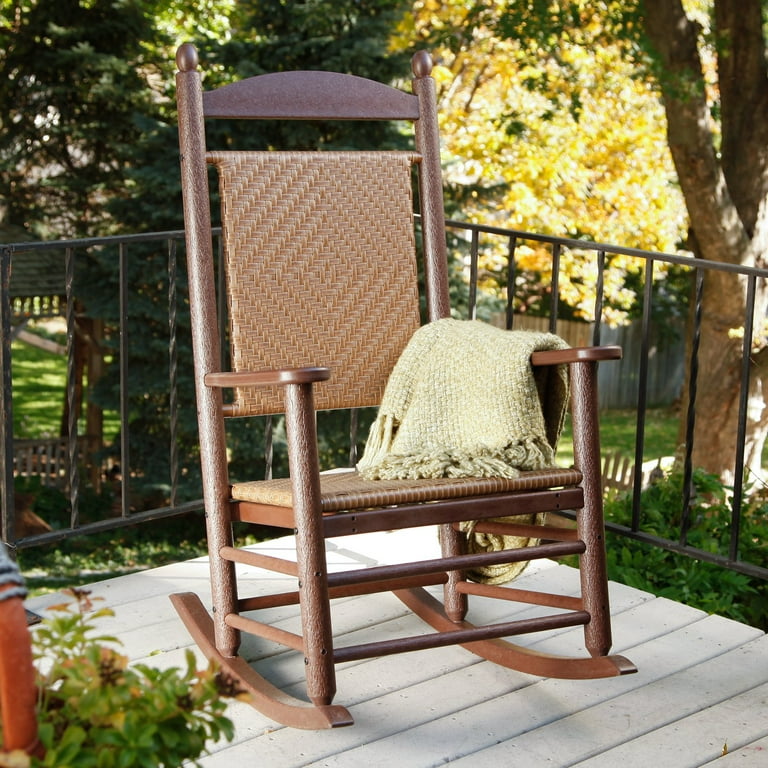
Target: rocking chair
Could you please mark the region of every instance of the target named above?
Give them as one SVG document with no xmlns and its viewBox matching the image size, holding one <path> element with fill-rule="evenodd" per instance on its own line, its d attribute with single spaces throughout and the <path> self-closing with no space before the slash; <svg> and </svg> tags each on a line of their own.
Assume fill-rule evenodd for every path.
<svg viewBox="0 0 768 768">
<path fill-rule="evenodd" d="M 575 467 L 521 472 L 518 478 L 489 477 L 369 480 L 355 470 L 319 472 L 315 411 L 378 405 L 391 371 L 420 323 L 412 171 L 417 175 L 427 321 L 450 317 L 440 157 L 432 60 L 425 51 L 413 56 L 413 94 L 351 75 L 315 71 L 266 74 L 203 92 L 195 47 L 185 43 L 176 55 L 182 179 L 198 418 L 213 597 L 212 615 L 193 592 L 171 596 L 176 608 L 198 645 L 252 693 L 254 706 L 272 719 L 293 727 L 316 729 L 352 724 L 346 708 L 334 704 L 336 663 L 457 643 L 500 665 L 538 675 L 572 678 L 606 677 L 636 671 L 624 657 L 608 655 L 611 639 L 604 546 L 596 382 L 597 362 L 621 357 L 618 346 L 534 352 L 532 366 L 568 366 L 570 375 Z M 414 151 L 254 151 L 208 150 L 204 121 L 215 118 L 293 120 L 394 120 L 411 122 L 415 131 Z M 331 627 L 332 599 L 390 590 L 436 631 L 423 635 L 336 648 Z M 325 538 L 414 527 L 438 525 L 442 558 L 328 573 Z M 225 418 L 285 413 L 290 478 L 233 482 L 228 475 Z M 580 555 L 581 596 L 575 598 L 470 582 L 466 574 L 479 567 L 569 555 Z M 303 654 L 308 701 L 290 696 L 262 677 L 238 655 L 241 632 L 251 633 Z M 295 534 L 297 563 L 233 546 L 232 522 L 277 526 Z M 471 595 L 540 604 L 553 609 L 545 616 L 485 626 L 473 626 L 465 617 Z M 581 625 L 589 655 L 565 658 L 532 651 L 500 638 Z M 227 325 L 220 325 L 207 167 L 216 166 L 221 206 Z M 234 574 L 238 562 L 297 578 L 295 592 L 240 596 Z M 494 552 L 469 552 L 462 521 L 476 521 L 474 530 L 538 538 L 539 545 Z M 260 609 L 299 604 L 302 633 L 291 633 L 251 616 Z M 577 527 L 526 524 L 531 515 L 574 510 Z M 444 584 L 442 602 L 425 588 Z M 221 338 L 227 338 L 229 353 L 222 355 Z"/>
</svg>

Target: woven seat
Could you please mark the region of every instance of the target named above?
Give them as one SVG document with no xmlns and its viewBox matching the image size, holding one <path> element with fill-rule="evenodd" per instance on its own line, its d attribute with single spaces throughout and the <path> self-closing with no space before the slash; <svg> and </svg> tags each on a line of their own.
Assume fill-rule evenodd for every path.
<svg viewBox="0 0 768 768">
<path fill-rule="evenodd" d="M 177 53 L 180 150 L 201 460 L 212 583 L 212 613 L 191 592 L 172 596 L 174 605 L 202 650 L 249 690 L 254 705 L 274 720 L 303 729 L 350 725 L 351 713 L 334 702 L 336 663 L 457 643 L 495 663 L 534 674 L 575 678 L 605 677 L 635 671 L 626 658 L 608 655 L 611 643 L 600 481 L 596 372 L 598 362 L 621 357 L 618 347 L 534 349 L 518 361 L 521 372 L 534 371 L 535 384 L 510 411 L 509 422 L 530 422 L 544 402 L 547 378 L 570 378 L 575 463 L 572 469 L 557 469 L 549 463 L 476 473 L 474 466 L 498 466 L 472 447 L 472 470 L 412 479 L 376 479 L 362 466 L 320 473 L 316 429 L 316 411 L 382 405 L 393 376 L 422 330 L 441 330 L 451 319 L 436 102 L 431 59 L 424 51 L 414 56 L 412 94 L 352 75 L 323 72 L 286 72 L 260 75 L 204 93 L 195 48 L 184 44 Z M 414 149 L 406 151 L 233 151 L 206 146 L 206 119 L 405 120 L 415 128 Z M 433 628 L 433 633 L 340 647 L 332 635 L 333 599 L 390 590 Z M 442 547 L 440 558 L 329 574 L 325 538 L 434 525 Z M 284 479 L 232 481 L 228 472 L 225 419 L 284 413 L 290 476 Z M 306 700 L 277 689 L 238 655 L 243 632 L 302 654 L 306 676 Z M 500 584 L 532 559 L 578 555 L 582 581 L 582 595 L 543 594 Z M 296 534 L 296 562 L 234 546 L 232 524 L 236 521 L 279 527 Z M 563 658 L 531 651 L 502 637 L 582 625 L 586 650 Z M 546 611 L 534 617 L 476 627 L 465 619 L 470 598 L 539 603 Z M 235 577 L 238 562 L 296 578 L 296 588 L 287 592 L 242 594 Z M 208 165 L 215 166 L 222 227 L 222 264 L 214 257 Z M 302 630 L 293 633 L 264 619 L 263 609 L 298 604 Z M 497 427 L 481 396 L 457 420 L 466 424 L 480 411 Z M 421 401 L 439 412 L 446 390 Z M 557 442 L 548 424 L 534 439 Z M 224 273 L 225 297 L 218 301 L 219 265 Z M 557 520 L 562 511 L 576 520 Z M 442 589 L 442 602 L 429 590 Z"/>
<path fill-rule="evenodd" d="M 572 469 L 551 469 L 534 472 L 524 472 L 515 478 L 493 477 L 465 478 L 439 478 L 428 481 L 419 479 L 379 480 L 368 480 L 352 470 L 338 473 L 320 475 L 320 505 L 324 513 L 347 511 L 377 507 L 514 492 L 575 486 L 581 481 L 581 473 Z M 290 478 L 240 483 L 232 485 L 232 498 L 238 501 L 292 508 L 293 504 L 291 482 Z"/>
</svg>

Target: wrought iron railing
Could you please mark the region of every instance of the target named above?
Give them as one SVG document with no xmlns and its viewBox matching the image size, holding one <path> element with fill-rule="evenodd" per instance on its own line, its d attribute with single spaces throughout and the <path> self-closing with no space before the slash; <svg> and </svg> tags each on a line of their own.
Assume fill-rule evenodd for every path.
<svg viewBox="0 0 768 768">
<path fill-rule="evenodd" d="M 180 402 L 186 395 L 188 373 L 181 358 L 187 355 L 184 270 L 176 258 L 183 247 L 183 231 L 51 242 L 0 245 L 0 316 L 3 332 L 0 366 L 4 392 L 0 403 L 0 485 L 3 539 L 16 548 L 29 547 L 61 539 L 201 509 L 195 471 L 181 423 L 191 404 Z M 688 541 L 685 519 L 691 507 L 693 430 L 697 419 L 695 397 L 698 372 L 695 341 L 700 329 L 702 292 L 708 275 L 716 271 L 736 272 L 746 281 L 748 305 L 745 311 L 738 444 L 743 446 L 746 435 L 752 329 L 756 288 L 768 278 L 768 270 L 711 263 L 679 254 L 669 254 L 511 230 L 505 228 L 450 221 L 451 248 L 459 268 L 453 283 L 458 315 L 472 318 L 489 308 L 498 310 L 496 320 L 507 327 L 518 327 L 521 321 L 517 311 L 520 250 L 534 248 L 547 253 L 550 277 L 546 286 L 548 328 L 555 333 L 565 308 L 558 289 L 568 262 L 567 255 L 578 251 L 591 267 L 592 282 L 585 291 L 592 296 L 589 342 L 596 344 L 614 340 L 605 321 L 606 279 L 613 258 L 627 256 L 641 262 L 641 342 L 634 359 L 627 361 L 633 380 L 636 419 L 632 519 L 628 525 L 608 524 L 615 532 L 760 578 L 768 578 L 766 563 L 744 562 L 739 549 L 745 462 L 743 449 L 734 455 L 729 540 L 725 555 L 695 548 Z M 61 296 L 67 341 L 65 486 L 69 502 L 69 521 L 58 530 L 20 538 L 15 531 L 14 481 L 18 468 L 14 461 L 11 329 L 35 304 L 27 297 L 13 296 L 11 278 L 13 262 L 40 254 L 60 253 L 65 278 Z M 693 355 L 688 386 L 692 399 L 684 416 L 687 438 L 683 458 L 683 521 L 678 538 L 665 538 L 645 530 L 641 499 L 649 389 L 647 384 L 654 361 L 652 343 L 654 316 L 654 276 L 660 265 L 689 269 L 694 283 L 691 335 Z M 96 253 L 114 276 L 105 290 L 116 294 L 109 297 L 112 365 L 117 370 L 118 394 L 112 405 L 118 427 L 109 447 L 121 478 L 113 505 L 116 515 L 93 521 L 81 521 L 83 429 L 75 342 L 82 310 L 80 263 Z M 137 466 L 133 452 L 136 426 L 133 402 L 143 394 L 132 390 L 132 371 L 146 362 L 131 357 L 142 330 L 137 328 L 136 307 L 145 300 L 148 289 L 141 268 L 148 255 L 165 263 L 165 278 L 152 284 L 155 302 L 160 294 L 167 309 L 167 337 L 155 339 L 168 347 L 161 377 L 168 396 L 162 407 L 165 428 L 162 466 L 167 467 L 161 502 L 136 506 L 131 489 L 144 481 L 147 467 Z M 268 423 L 263 431 L 266 436 L 265 472 L 271 472 L 272 424 Z M 356 418 L 353 414 L 350 460 L 354 460 Z M 102 454 L 97 460 L 105 474 L 111 471 Z"/>
<path fill-rule="evenodd" d="M 3 330 L 0 357 L 3 391 L 0 407 L 2 438 L 0 442 L 0 485 L 3 539 L 13 548 L 40 545 L 75 535 L 106 530 L 201 509 L 199 498 L 179 501 L 178 424 L 178 367 L 177 362 L 179 273 L 176 255 L 184 236 L 183 230 L 123 236 L 0 245 L 0 314 Z M 13 414 L 11 326 L 34 315 L 29 297 L 13 295 L 11 278 L 14 259 L 32 259 L 39 254 L 60 256 L 64 281 L 60 297 L 66 332 L 66 387 L 63 393 L 67 423 L 64 437 L 65 450 L 55 470 L 58 477 L 63 475 L 70 511 L 68 523 L 57 529 L 20 539 L 15 535 L 17 508 L 13 482 L 20 470 L 13 431 Z M 147 247 L 165 252 L 167 261 L 167 389 L 169 393 L 169 415 L 166 441 L 169 460 L 167 503 L 136 511 L 132 510 L 131 485 L 134 475 L 131 453 L 131 419 L 129 375 L 131 340 L 128 321 L 140 287 L 129 279 L 129 267 L 133 254 L 138 259 Z M 117 358 L 119 393 L 113 406 L 119 425 L 112 448 L 121 481 L 117 486 L 117 499 L 104 519 L 83 523 L 80 514 L 82 495 L 81 481 L 83 464 L 79 459 L 84 436 L 80 426 L 82 403 L 77 400 L 81 387 L 77 379 L 81 374 L 75 352 L 82 298 L 76 277 L 81 259 L 98 251 L 114 272 L 114 281 L 103 290 L 114 289 L 107 302 L 114 326 L 115 348 L 109 351 Z M 92 458 L 90 463 L 103 464 L 103 458 Z"/>
</svg>

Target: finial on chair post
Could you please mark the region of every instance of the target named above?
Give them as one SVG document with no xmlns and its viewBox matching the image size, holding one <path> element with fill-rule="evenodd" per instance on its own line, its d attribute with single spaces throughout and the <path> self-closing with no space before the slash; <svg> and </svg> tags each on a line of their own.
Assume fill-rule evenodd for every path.
<svg viewBox="0 0 768 768">
<path fill-rule="evenodd" d="M 413 74 L 418 78 L 427 77 L 431 75 L 433 64 L 432 58 L 428 51 L 424 50 L 420 50 L 414 54 L 411 61 Z"/>
<path fill-rule="evenodd" d="M 178 69 L 182 72 L 194 71 L 197 67 L 199 62 L 198 54 L 196 48 L 190 43 L 184 43 L 177 48 L 176 57 L 176 62 Z"/>
</svg>

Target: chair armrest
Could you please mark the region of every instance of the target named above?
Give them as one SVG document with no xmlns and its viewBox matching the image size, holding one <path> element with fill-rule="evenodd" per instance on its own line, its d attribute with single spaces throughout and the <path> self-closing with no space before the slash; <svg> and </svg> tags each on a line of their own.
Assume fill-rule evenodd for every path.
<svg viewBox="0 0 768 768">
<path fill-rule="evenodd" d="M 254 386 L 305 384 L 323 381 L 330 378 L 330 369 L 323 367 L 305 367 L 298 368 L 256 371 L 220 372 L 205 374 L 204 381 L 207 386 L 224 388 Z"/>
<path fill-rule="evenodd" d="M 582 362 L 593 362 L 622 359 L 622 347 L 612 346 L 578 347 L 556 350 L 535 351 L 530 358 L 533 366 L 555 365 Z"/>
</svg>

